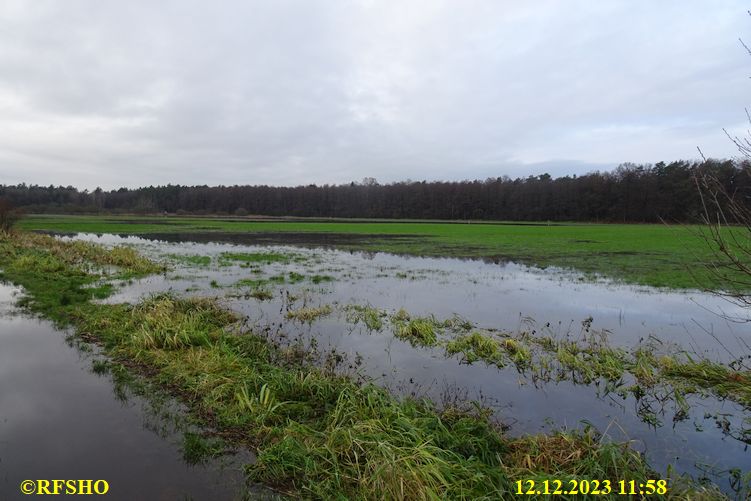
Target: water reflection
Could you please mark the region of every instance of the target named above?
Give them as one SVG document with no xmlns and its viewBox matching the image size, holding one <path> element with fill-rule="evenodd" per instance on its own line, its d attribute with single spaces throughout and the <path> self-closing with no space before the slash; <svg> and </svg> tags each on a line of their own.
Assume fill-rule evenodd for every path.
<svg viewBox="0 0 751 501">
<path fill-rule="evenodd" d="M 0 283 L 0 448 L 0 499 L 22 499 L 18 484 L 25 479 L 104 479 L 111 485 L 107 499 L 141 499 L 164 500 L 187 499 L 242 499 L 245 488 L 241 465 L 246 456 L 230 456 L 191 466 L 184 461 L 184 431 L 191 430 L 179 405 L 166 398 L 148 400 L 133 394 L 123 380 L 114 386 L 110 376 L 99 376 L 92 371 L 92 360 L 103 359 L 92 353 L 71 348 L 62 332 L 55 330 L 50 323 L 21 314 L 12 306 L 19 289 Z"/>
</svg>

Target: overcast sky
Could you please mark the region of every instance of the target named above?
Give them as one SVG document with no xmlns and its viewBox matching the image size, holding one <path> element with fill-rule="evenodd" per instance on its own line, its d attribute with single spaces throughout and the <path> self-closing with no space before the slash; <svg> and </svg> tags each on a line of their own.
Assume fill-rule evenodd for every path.
<svg viewBox="0 0 751 501">
<path fill-rule="evenodd" d="M 736 153 L 721 129 L 746 130 L 744 107 L 751 105 L 751 59 L 737 39 L 751 40 L 748 0 L 452 1 L 329 0 L 207 1 L 3 0 L 0 4 L 0 183 L 70 184 L 83 188 L 178 184 L 260 184 L 283 185 L 342 183 L 371 176 L 382 182 L 403 180 L 468 179 L 548 173 L 555 176 L 611 169 L 623 162 L 653 162 L 697 158 L 697 145 L 710 157 L 731 157 Z"/>
</svg>

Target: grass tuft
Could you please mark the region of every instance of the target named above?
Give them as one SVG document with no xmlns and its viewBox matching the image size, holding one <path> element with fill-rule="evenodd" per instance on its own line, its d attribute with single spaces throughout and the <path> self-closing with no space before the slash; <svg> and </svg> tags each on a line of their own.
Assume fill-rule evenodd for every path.
<svg viewBox="0 0 751 501">
<path fill-rule="evenodd" d="M 288 311 L 286 315 L 286 319 L 296 320 L 302 322 L 311 322 L 332 313 L 332 309 L 330 305 L 324 305 L 319 307 L 305 307 Z"/>
</svg>

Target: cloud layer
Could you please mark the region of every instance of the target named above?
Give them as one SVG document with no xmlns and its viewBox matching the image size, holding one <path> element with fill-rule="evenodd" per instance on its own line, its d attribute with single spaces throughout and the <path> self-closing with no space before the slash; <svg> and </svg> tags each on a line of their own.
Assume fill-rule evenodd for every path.
<svg viewBox="0 0 751 501">
<path fill-rule="evenodd" d="M 747 106 L 751 60 L 737 41 L 751 31 L 744 1 L 663 1 L 640 0 L 515 2 L 494 0 L 356 1 L 152 1 L 104 2 L 97 0 L 6 0 L 0 9 L 0 182 L 112 187 L 158 184 L 263 184 L 284 185 L 340 183 L 372 176 L 383 182 L 408 179 L 457 179 L 528 175 L 544 172 L 561 175 L 611 168 L 622 162 L 652 162 L 695 157 L 697 145 L 709 156 L 728 157 L 735 153 L 721 129 L 745 130 L 743 107 Z"/>
</svg>

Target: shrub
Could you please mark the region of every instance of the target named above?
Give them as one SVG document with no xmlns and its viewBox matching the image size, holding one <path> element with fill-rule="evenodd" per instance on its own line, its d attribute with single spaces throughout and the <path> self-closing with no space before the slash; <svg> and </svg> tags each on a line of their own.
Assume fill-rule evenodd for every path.
<svg viewBox="0 0 751 501">
<path fill-rule="evenodd" d="M 5 233 L 9 233 L 21 215 L 20 211 L 14 208 L 8 200 L 0 198 L 0 232 Z"/>
</svg>

